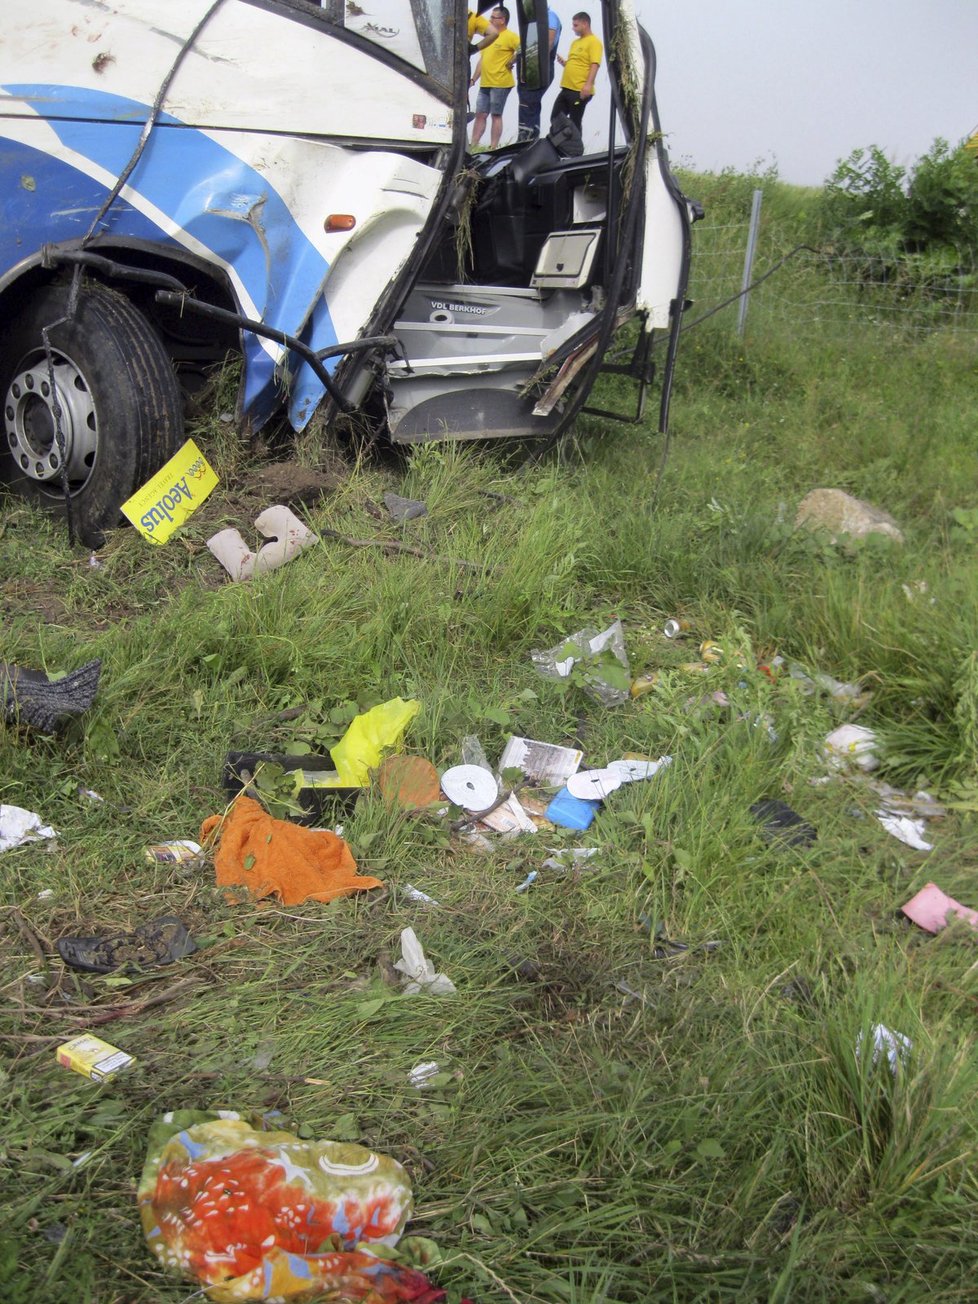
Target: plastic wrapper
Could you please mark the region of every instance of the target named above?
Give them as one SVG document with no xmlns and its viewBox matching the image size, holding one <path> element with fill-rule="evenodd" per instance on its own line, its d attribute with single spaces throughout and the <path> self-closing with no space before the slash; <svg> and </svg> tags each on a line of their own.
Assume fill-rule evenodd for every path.
<svg viewBox="0 0 978 1304">
<path fill-rule="evenodd" d="M 617 620 L 602 632 L 586 626 L 551 649 L 531 651 L 531 658 L 538 671 L 546 678 L 554 680 L 568 678 L 575 666 L 580 665 L 585 686 L 590 695 L 607 707 L 618 705 L 629 700 L 632 678 L 624 641 L 624 635 L 621 621 Z"/>
</svg>

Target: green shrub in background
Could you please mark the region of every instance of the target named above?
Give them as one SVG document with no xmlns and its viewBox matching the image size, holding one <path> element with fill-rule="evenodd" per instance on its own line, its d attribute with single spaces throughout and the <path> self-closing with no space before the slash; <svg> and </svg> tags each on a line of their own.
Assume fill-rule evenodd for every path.
<svg viewBox="0 0 978 1304">
<path fill-rule="evenodd" d="M 865 283 L 882 283 L 904 294 L 942 298 L 974 289 L 978 254 L 978 166 L 963 144 L 953 147 L 940 137 L 909 171 L 889 160 L 877 146 L 856 150 L 838 166 L 826 184 L 816 212 L 819 239 L 852 276 L 852 259 L 856 260 L 856 277 Z"/>
</svg>

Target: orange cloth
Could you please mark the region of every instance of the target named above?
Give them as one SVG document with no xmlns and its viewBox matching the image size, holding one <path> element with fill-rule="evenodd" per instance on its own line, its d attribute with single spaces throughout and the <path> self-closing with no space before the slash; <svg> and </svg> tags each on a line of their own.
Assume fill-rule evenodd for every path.
<svg viewBox="0 0 978 1304">
<path fill-rule="evenodd" d="M 307 900 L 328 901 L 364 889 L 384 886 L 379 879 L 358 875 L 356 863 L 346 841 L 329 831 L 308 829 L 271 816 L 252 798 L 239 796 L 225 816 L 211 816 L 201 825 L 200 840 L 204 845 L 216 829 L 219 840 L 215 861 L 217 886 L 245 886 L 257 900 L 274 894 L 287 906 L 297 905 Z"/>
</svg>

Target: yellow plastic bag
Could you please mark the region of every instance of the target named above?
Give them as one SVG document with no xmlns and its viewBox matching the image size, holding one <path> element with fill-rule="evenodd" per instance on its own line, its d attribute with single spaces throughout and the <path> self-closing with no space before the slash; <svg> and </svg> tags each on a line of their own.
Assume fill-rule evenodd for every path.
<svg viewBox="0 0 978 1304">
<path fill-rule="evenodd" d="M 407 726 L 420 710 L 420 702 L 412 700 L 406 701 L 398 697 L 375 707 L 354 719 L 341 740 L 331 748 L 331 755 L 337 771 L 337 787 L 361 787 L 369 784 L 369 771 L 379 766 L 385 752 L 398 745 Z"/>
</svg>

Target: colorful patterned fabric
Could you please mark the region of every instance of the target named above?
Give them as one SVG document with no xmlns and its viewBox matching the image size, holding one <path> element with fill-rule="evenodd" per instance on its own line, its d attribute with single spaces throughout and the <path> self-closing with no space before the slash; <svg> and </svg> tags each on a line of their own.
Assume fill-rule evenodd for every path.
<svg viewBox="0 0 978 1304">
<path fill-rule="evenodd" d="M 285 1131 L 257 1131 L 236 1114 L 176 1111 L 154 1125 L 137 1194 L 146 1241 L 165 1267 L 195 1277 L 214 1302 L 318 1300 L 344 1304 L 437 1304 L 447 1298 L 417 1268 L 432 1257 L 433 1245 L 418 1238 L 408 1238 L 395 1250 L 412 1208 L 412 1192 L 407 1172 L 395 1161 L 359 1146 L 323 1141 L 304 1141 Z"/>
</svg>

